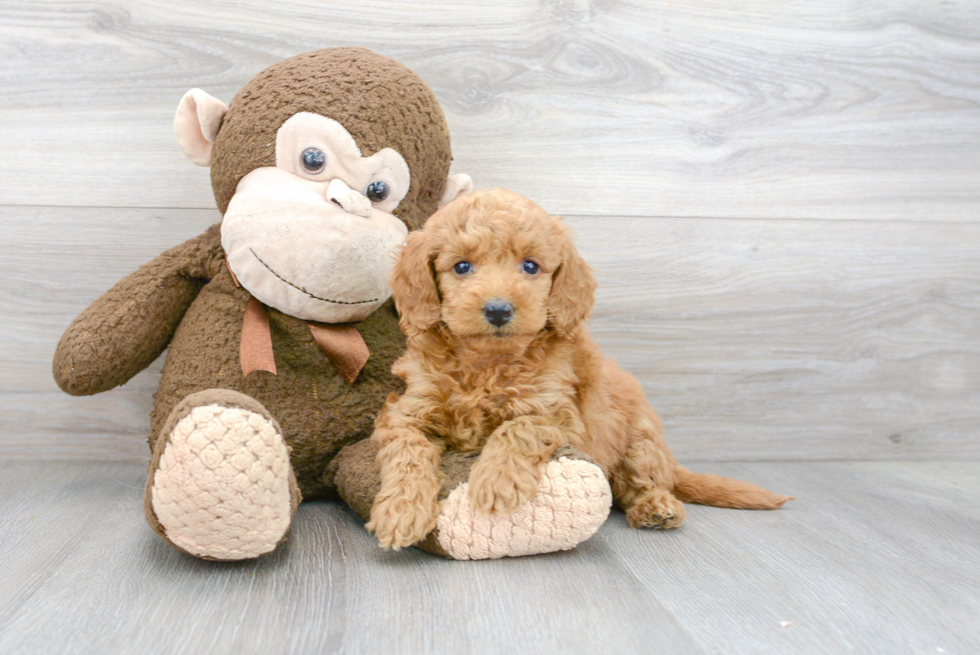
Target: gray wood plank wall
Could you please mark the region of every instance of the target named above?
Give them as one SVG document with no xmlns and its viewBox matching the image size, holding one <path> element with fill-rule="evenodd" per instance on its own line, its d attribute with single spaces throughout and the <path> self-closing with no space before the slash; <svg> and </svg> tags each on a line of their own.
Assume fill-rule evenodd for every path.
<svg viewBox="0 0 980 655">
<path fill-rule="evenodd" d="M 30 0 L 0 6 L 0 457 L 141 459 L 159 363 L 123 388 L 92 398 L 72 399 L 55 389 L 49 363 L 57 338 L 76 313 L 129 270 L 218 220 L 206 171 L 189 164 L 178 151 L 171 132 L 172 114 L 183 91 L 197 85 L 226 100 L 261 68 L 290 55 L 332 45 L 363 45 L 401 59 L 436 89 L 454 138 L 455 170 L 471 173 L 478 185 L 512 187 L 569 219 L 602 284 L 593 326 L 603 348 L 639 376 L 667 423 L 669 441 L 680 458 L 728 460 L 977 458 L 980 417 L 980 3 L 889 0 L 874 2 L 620 2 L 487 0 L 449 7 L 438 2 L 193 2 L 188 0 L 47 2 Z"/>
</svg>

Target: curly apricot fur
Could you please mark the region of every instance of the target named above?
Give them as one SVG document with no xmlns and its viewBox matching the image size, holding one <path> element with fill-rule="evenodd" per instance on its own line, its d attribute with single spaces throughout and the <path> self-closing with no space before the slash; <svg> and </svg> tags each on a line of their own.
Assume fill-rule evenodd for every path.
<svg viewBox="0 0 980 655">
<path fill-rule="evenodd" d="M 439 488 L 438 454 L 445 448 L 482 452 L 471 472 L 469 494 L 474 506 L 488 512 L 510 512 L 535 496 L 541 469 L 558 447 L 569 445 L 593 457 L 610 479 L 614 495 L 633 527 L 675 528 L 685 519 L 682 501 L 756 509 L 775 509 L 789 499 L 746 482 L 693 473 L 679 467 L 662 437 L 662 422 L 646 400 L 639 382 L 603 356 L 583 325 L 593 305 L 595 282 L 590 269 L 576 251 L 568 227 L 524 197 L 502 189 L 466 194 L 432 216 L 421 231 L 412 233 L 390 280 L 403 329 L 408 335 L 408 351 L 392 368 L 408 384 L 405 393 L 390 398 L 376 422 L 375 440 L 383 481 L 370 525 L 385 547 L 399 547 L 422 538 L 434 515 L 434 500 Z M 490 324 L 482 309 L 490 300 L 505 300 L 514 306 L 512 319 L 502 327 Z M 472 269 L 464 274 L 455 273 L 454 264 L 466 260 Z M 538 272 L 530 275 L 522 265 L 529 259 L 538 265 Z"/>
</svg>

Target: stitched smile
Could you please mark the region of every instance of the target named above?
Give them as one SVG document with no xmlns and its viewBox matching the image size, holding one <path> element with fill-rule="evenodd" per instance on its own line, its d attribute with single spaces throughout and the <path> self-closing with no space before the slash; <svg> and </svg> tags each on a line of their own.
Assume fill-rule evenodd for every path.
<svg viewBox="0 0 980 655">
<path fill-rule="evenodd" d="M 378 298 L 359 301 L 344 301 L 328 299 L 320 297 L 295 284 L 284 278 L 275 271 L 258 256 L 252 248 L 248 248 L 254 257 L 268 270 L 280 280 L 290 286 L 302 292 L 312 298 L 329 303 L 345 305 L 352 305 L 365 304 L 377 302 Z"/>
</svg>

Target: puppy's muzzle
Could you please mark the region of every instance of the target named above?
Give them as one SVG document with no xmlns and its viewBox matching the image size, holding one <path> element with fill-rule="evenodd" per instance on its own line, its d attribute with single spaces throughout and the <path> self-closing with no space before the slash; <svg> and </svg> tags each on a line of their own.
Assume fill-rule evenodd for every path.
<svg viewBox="0 0 980 655">
<path fill-rule="evenodd" d="M 507 324 L 512 319 L 514 308 L 510 302 L 497 300 L 492 300 L 485 305 L 483 310 L 485 318 L 489 323 L 498 328 Z"/>
</svg>

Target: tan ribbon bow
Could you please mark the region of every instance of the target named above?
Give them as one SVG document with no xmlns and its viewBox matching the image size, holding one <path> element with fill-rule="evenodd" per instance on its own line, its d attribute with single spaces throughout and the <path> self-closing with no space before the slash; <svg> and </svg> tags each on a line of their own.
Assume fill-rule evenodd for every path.
<svg viewBox="0 0 980 655">
<path fill-rule="evenodd" d="M 272 345 L 271 330 L 268 315 L 264 305 L 255 298 L 251 296 L 244 311 L 240 343 L 240 360 L 243 376 L 247 376 L 252 372 L 258 370 L 264 370 L 276 375 L 277 371 Z"/>
<path fill-rule="evenodd" d="M 308 322 L 311 333 L 318 346 L 348 384 L 352 385 L 370 356 L 369 349 L 354 324 L 330 324 L 314 322 Z M 244 377 L 257 370 L 263 370 L 277 375 L 271 336 L 271 330 L 267 311 L 264 305 L 254 297 L 250 297 L 244 312 L 240 342 L 240 362 Z M 236 286 L 240 288 L 240 284 L 229 266 L 229 271 Z"/>
<path fill-rule="evenodd" d="M 347 383 L 352 385 L 370 356 L 369 350 L 362 336 L 353 324 L 331 324 L 308 322 L 310 329 L 315 341 Z"/>
</svg>

